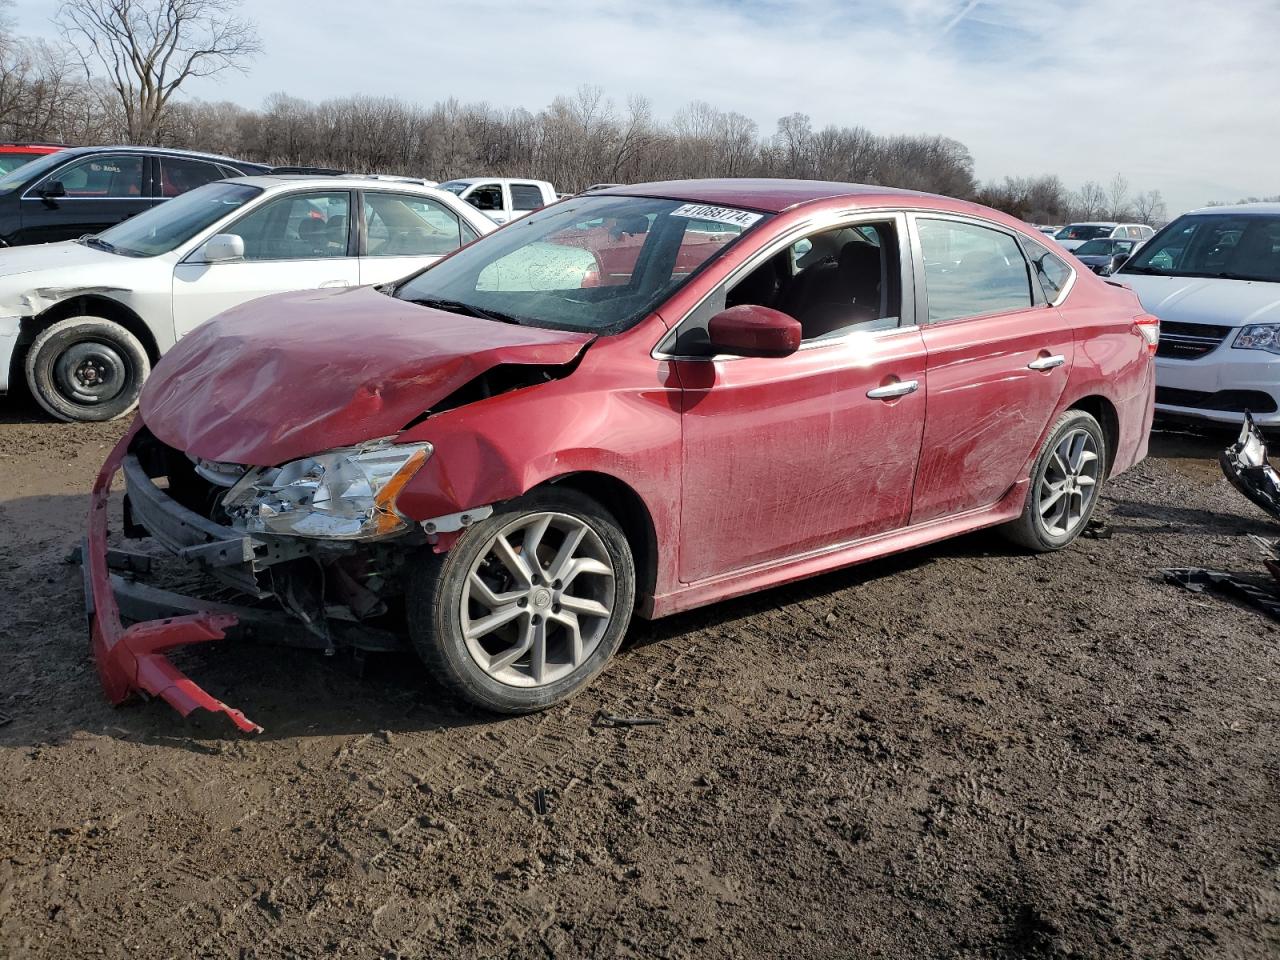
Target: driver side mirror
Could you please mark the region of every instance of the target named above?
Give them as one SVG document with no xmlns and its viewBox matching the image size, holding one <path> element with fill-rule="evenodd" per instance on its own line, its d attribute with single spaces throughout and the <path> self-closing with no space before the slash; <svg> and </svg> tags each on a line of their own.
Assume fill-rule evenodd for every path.
<svg viewBox="0 0 1280 960">
<path fill-rule="evenodd" d="M 204 263 L 219 263 L 243 260 L 245 250 L 243 237 L 233 234 L 216 234 L 203 245 L 201 252 Z"/>
<path fill-rule="evenodd" d="M 64 198 L 68 195 L 64 185 L 60 180 L 55 180 L 47 182 L 40 190 L 39 193 L 40 198 L 50 207 L 56 206 L 55 201 L 60 198 Z"/>
<path fill-rule="evenodd" d="M 795 353 L 799 348 L 802 338 L 802 328 L 799 321 L 785 313 L 764 306 L 745 304 L 727 309 L 713 316 L 708 323 L 709 343 L 714 353 L 746 357 L 784 357 Z"/>
</svg>

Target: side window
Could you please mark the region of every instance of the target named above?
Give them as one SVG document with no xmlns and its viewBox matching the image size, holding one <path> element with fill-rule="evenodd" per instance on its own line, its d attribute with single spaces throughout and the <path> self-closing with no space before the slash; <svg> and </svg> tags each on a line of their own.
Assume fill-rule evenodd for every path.
<svg viewBox="0 0 1280 960">
<path fill-rule="evenodd" d="M 167 198 L 175 197 L 204 184 L 222 179 L 226 176 L 218 166 L 208 162 L 183 158 L 163 157 L 159 159 L 161 175 L 161 196 Z"/>
<path fill-rule="evenodd" d="M 464 245 L 478 239 L 479 235 L 471 226 L 464 221 L 461 221 L 461 240 Z"/>
<path fill-rule="evenodd" d="M 457 216 L 434 201 L 417 196 L 369 192 L 364 195 L 364 211 L 367 233 L 367 256 L 442 256 L 455 250 L 462 244 L 460 220 Z"/>
<path fill-rule="evenodd" d="M 966 222 L 917 218 L 917 226 L 923 255 L 929 321 L 937 321 L 1027 309 L 1033 306 L 1026 259 L 1012 235 Z"/>
<path fill-rule="evenodd" d="M 682 325 L 671 352 L 681 356 L 706 356 L 710 350 L 706 324 L 715 313 L 731 307 L 750 304 L 778 309 L 800 321 L 806 343 L 836 338 L 854 329 L 879 329 L 898 326 L 901 310 L 901 266 L 899 237 L 893 221 L 839 227 L 808 235 L 774 255 L 728 287 L 710 296 Z"/>
<path fill-rule="evenodd" d="M 65 189 L 67 198 L 84 199 L 135 199 L 143 197 L 143 157 L 136 155 L 103 155 L 99 154 L 81 159 L 55 171 L 32 191 L 33 195 L 49 183 L 60 181 Z"/>
<path fill-rule="evenodd" d="M 1046 300 L 1051 303 L 1057 302 L 1072 275 L 1072 268 L 1060 257 L 1045 246 L 1032 238 L 1023 236 L 1025 253 L 1031 262 L 1033 271 L 1043 291 Z"/>
<path fill-rule="evenodd" d="M 542 192 L 538 186 L 530 184 L 511 183 L 510 188 L 513 209 L 517 211 L 529 211 L 538 209 L 544 206 Z"/>
<path fill-rule="evenodd" d="M 500 184 L 492 183 L 476 187 L 466 200 L 478 209 L 484 211 L 499 211 L 504 209 L 502 188 Z"/>
<path fill-rule="evenodd" d="M 245 261 L 331 258 L 348 256 L 348 244 L 350 196 L 347 192 L 332 192 L 288 195 L 268 202 L 228 228 L 226 232 L 241 236 L 245 242 Z"/>
</svg>

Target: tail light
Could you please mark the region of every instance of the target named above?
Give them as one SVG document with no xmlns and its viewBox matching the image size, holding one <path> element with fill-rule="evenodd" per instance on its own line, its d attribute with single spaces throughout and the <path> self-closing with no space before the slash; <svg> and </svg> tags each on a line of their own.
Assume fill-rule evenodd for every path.
<svg viewBox="0 0 1280 960">
<path fill-rule="evenodd" d="M 1142 314 L 1133 319 L 1146 343 L 1149 355 L 1155 355 L 1158 348 L 1160 324 L 1159 318 L 1151 314 Z"/>
</svg>

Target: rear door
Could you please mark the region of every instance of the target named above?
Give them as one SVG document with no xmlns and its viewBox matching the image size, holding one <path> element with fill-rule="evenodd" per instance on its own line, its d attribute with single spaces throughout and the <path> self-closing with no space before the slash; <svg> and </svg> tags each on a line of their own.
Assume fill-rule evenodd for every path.
<svg viewBox="0 0 1280 960">
<path fill-rule="evenodd" d="M 205 264 L 198 248 L 175 268 L 173 289 L 175 333 L 179 337 L 207 319 L 238 304 L 273 293 L 312 288 L 340 288 L 360 285 L 360 266 L 355 251 L 356 237 L 352 227 L 350 191 L 314 191 L 291 193 L 268 200 L 222 230 L 242 237 L 246 253 L 242 261 Z"/>
<path fill-rule="evenodd" d="M 211 162 L 193 158 L 170 156 L 159 156 L 154 159 L 158 171 L 156 195 L 160 201 L 171 199 L 199 186 L 227 178 L 224 169 Z"/>
<path fill-rule="evenodd" d="M 117 153 L 93 154 L 75 159 L 55 169 L 24 192 L 21 202 L 21 230 L 18 243 L 41 243 L 65 240 L 100 232 L 150 207 L 154 201 L 149 195 L 147 169 L 148 159 L 139 153 L 123 151 Z M 44 196 L 45 191 L 56 183 L 61 185 L 64 196 Z"/>
<path fill-rule="evenodd" d="M 365 190 L 362 197 L 362 250 L 360 258 L 360 283 L 365 285 L 388 282 L 405 276 L 430 264 L 476 238 L 477 233 L 455 213 L 434 199 L 414 194 Z"/>
<path fill-rule="evenodd" d="M 517 218 L 523 216 L 546 205 L 542 189 L 537 183 L 513 181 L 508 184 L 510 199 L 511 218 Z"/>
<path fill-rule="evenodd" d="M 998 501 L 1023 475 L 1063 391 L 1073 362 L 1073 333 L 1056 308 L 1046 302 L 1013 231 L 991 222 L 935 214 L 916 214 L 911 217 L 921 325 L 927 356 L 928 412 L 912 510 L 912 524 L 988 506 Z"/>
</svg>

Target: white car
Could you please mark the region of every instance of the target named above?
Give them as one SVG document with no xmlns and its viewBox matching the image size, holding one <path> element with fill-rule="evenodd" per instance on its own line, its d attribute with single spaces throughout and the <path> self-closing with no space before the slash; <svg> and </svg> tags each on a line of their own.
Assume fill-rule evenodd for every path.
<svg viewBox="0 0 1280 960">
<path fill-rule="evenodd" d="M 31 392 L 46 411 L 63 420 L 108 420 L 132 410 L 151 365 L 184 334 L 223 310 L 268 294 L 311 288 L 353 287 L 390 281 L 417 271 L 495 227 L 494 223 L 451 193 L 409 182 L 358 177 L 319 177 L 271 175 L 220 181 L 202 186 L 98 234 L 73 241 L 0 250 L 0 394 L 7 392 L 12 371 L 24 369 Z"/>
<path fill-rule="evenodd" d="M 1122 238 L 1146 241 L 1155 235 L 1154 229 L 1144 224 L 1108 222 L 1082 222 L 1065 225 L 1053 236 L 1065 249 L 1072 251 L 1086 242 L 1095 239 L 1118 239 Z"/>
<path fill-rule="evenodd" d="M 1156 365 L 1156 410 L 1167 417 L 1239 424 L 1247 410 L 1260 426 L 1280 427 L 1280 203 L 1259 203 L 1230 207 L 1216 207 L 1187 213 L 1164 228 L 1113 276 L 1137 292 L 1146 310 L 1160 318 L 1161 326 Z"/>
<path fill-rule="evenodd" d="M 440 184 L 441 189 L 449 191 L 473 206 L 499 225 L 558 201 L 561 197 L 549 182 L 523 179 L 490 177 L 454 179 Z"/>
</svg>

